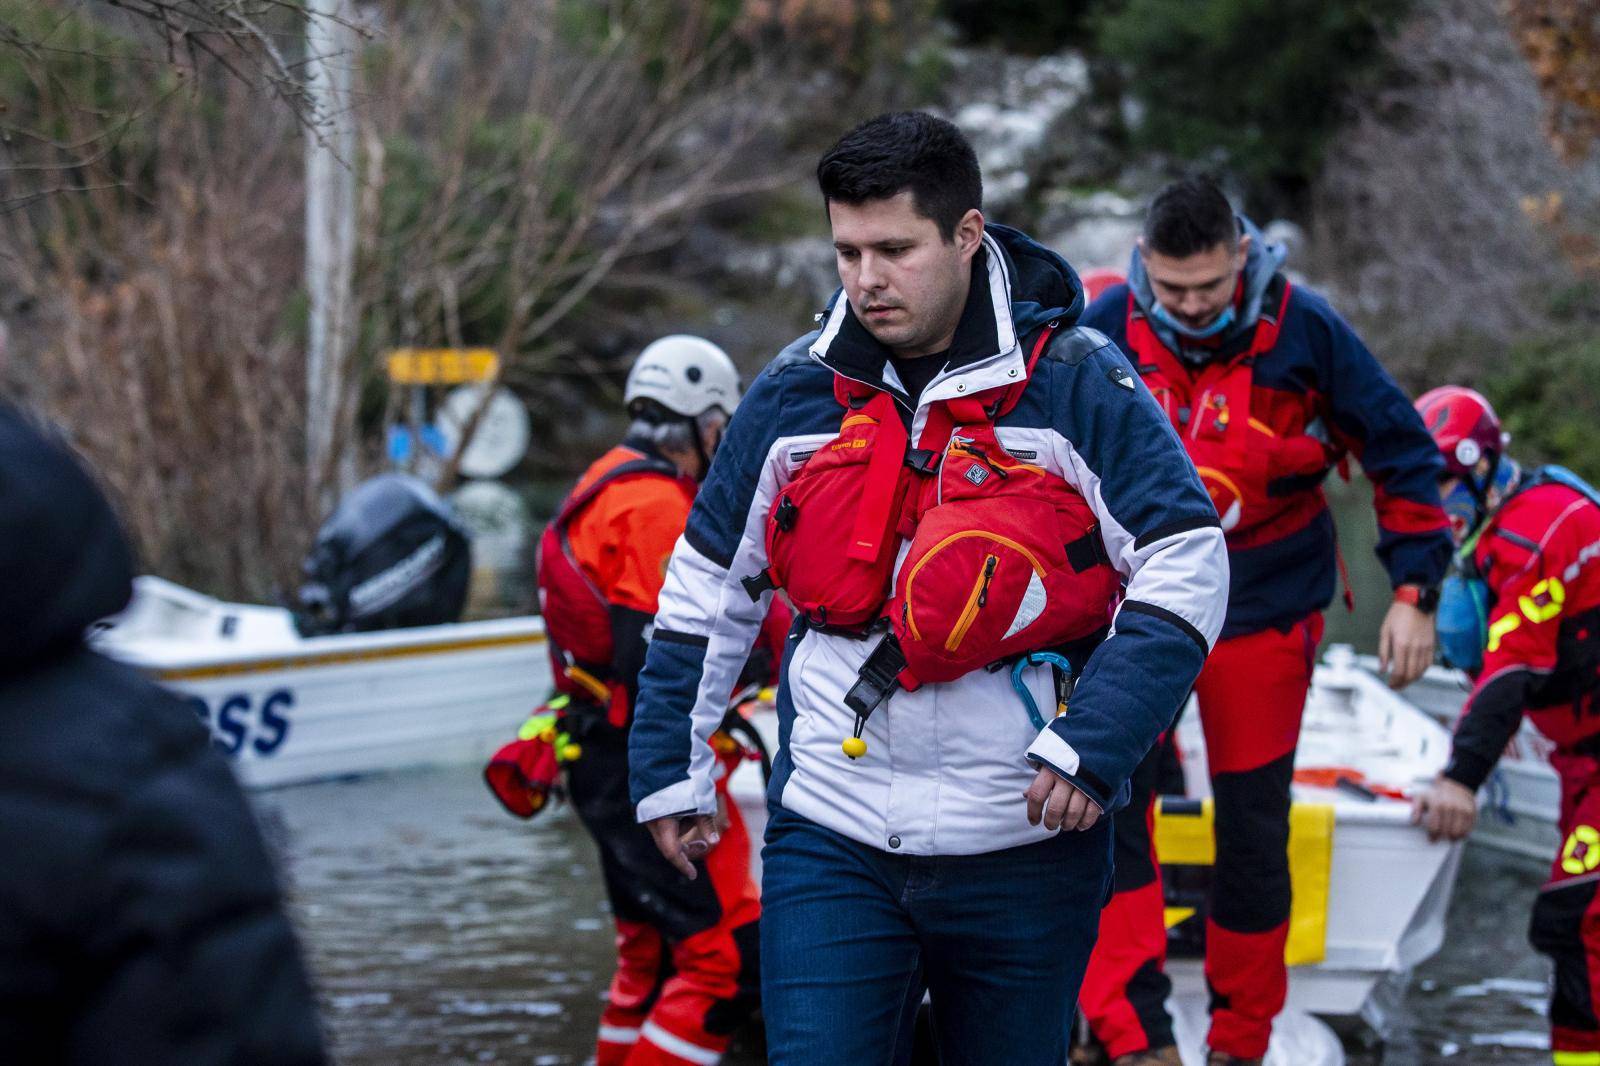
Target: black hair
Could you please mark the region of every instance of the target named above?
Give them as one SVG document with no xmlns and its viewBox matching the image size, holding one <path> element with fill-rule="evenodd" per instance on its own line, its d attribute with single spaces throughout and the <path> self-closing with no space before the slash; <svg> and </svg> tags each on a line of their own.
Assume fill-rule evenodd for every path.
<svg viewBox="0 0 1600 1066">
<path fill-rule="evenodd" d="M 821 157 L 816 173 L 825 201 L 852 205 L 889 198 L 909 189 L 918 214 L 936 223 L 945 241 L 953 239 L 957 225 L 969 210 L 982 208 L 982 182 L 977 158 L 968 140 L 953 123 L 926 113 L 909 111 L 883 114 L 850 130 Z"/>
<path fill-rule="evenodd" d="M 1204 176 L 1191 176 L 1170 183 L 1161 189 L 1152 200 L 1145 219 L 1143 234 L 1146 247 L 1157 253 L 1175 258 L 1184 258 L 1223 245 L 1231 251 L 1239 239 L 1240 227 L 1232 206 L 1215 182 Z"/>
</svg>

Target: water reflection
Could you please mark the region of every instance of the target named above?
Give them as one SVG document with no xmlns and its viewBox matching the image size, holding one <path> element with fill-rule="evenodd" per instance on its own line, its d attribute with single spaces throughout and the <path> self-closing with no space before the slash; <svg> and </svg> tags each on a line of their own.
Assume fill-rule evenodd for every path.
<svg viewBox="0 0 1600 1066">
<path fill-rule="evenodd" d="M 284 865 L 294 909 L 317 979 L 335 1054 L 344 1066 L 462 1063 L 579 1064 L 588 1058 L 614 951 L 594 850 L 569 812 L 561 808 L 530 824 L 516 822 L 496 809 L 472 767 L 382 776 L 257 794 L 259 807 Z M 1422 969 L 1398 1013 L 1386 1054 L 1353 1047 L 1352 1063 L 1398 1066 L 1469 1063 L 1543 1064 L 1545 965 L 1523 941 L 1532 896 L 1543 875 L 1536 865 L 1470 848 L 1450 916 L 1446 949 Z M 759 1063 L 759 1054 L 742 1050 L 725 1060 L 732 1066 Z"/>
</svg>

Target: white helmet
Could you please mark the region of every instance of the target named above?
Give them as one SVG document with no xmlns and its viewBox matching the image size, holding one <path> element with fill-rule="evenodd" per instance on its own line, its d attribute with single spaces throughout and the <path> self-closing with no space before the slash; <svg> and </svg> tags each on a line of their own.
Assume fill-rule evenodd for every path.
<svg viewBox="0 0 1600 1066">
<path fill-rule="evenodd" d="M 738 402 L 740 391 L 739 374 L 732 360 L 720 347 L 705 339 L 689 335 L 677 334 L 660 338 L 647 346 L 633 364 L 626 382 L 624 398 L 630 410 L 637 400 L 652 400 L 669 410 L 684 417 L 695 418 L 716 406 L 730 416 Z"/>
</svg>

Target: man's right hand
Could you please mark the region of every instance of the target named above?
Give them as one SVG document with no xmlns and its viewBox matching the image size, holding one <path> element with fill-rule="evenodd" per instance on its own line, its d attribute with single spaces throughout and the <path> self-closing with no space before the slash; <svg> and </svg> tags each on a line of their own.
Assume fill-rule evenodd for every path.
<svg viewBox="0 0 1600 1066">
<path fill-rule="evenodd" d="M 1441 775 L 1415 798 L 1411 820 L 1425 829 L 1431 842 L 1442 838 L 1452 841 L 1462 840 L 1473 830 L 1477 815 L 1477 804 L 1474 792 L 1454 780 Z"/>
<path fill-rule="evenodd" d="M 670 815 L 645 823 L 663 857 L 690 880 L 696 879 L 698 875 L 693 863 L 704 858 L 720 839 L 714 817 L 710 815 Z"/>
</svg>

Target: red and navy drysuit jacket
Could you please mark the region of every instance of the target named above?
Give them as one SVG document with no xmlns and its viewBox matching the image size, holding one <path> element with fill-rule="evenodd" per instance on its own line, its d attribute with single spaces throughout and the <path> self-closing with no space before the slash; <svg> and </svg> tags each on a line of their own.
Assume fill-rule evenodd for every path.
<svg viewBox="0 0 1600 1066">
<path fill-rule="evenodd" d="M 1256 242 L 1239 287 L 1243 314 L 1204 364 L 1174 350 L 1174 338 L 1147 313 L 1153 301 L 1136 252 L 1130 283 L 1109 288 L 1088 309 L 1081 322 L 1107 334 L 1134 360 L 1142 377 L 1163 404 L 1203 475 L 1227 531 L 1232 583 L 1223 638 L 1288 626 L 1329 605 L 1335 593 L 1338 570 L 1334 524 L 1320 487 L 1328 471 L 1352 453 L 1372 482 L 1379 530 L 1377 553 L 1393 584 L 1438 585 L 1447 569 L 1451 545 L 1436 483 L 1443 466 L 1433 442 L 1405 394 L 1323 296 L 1288 281 L 1278 269 L 1282 259 L 1245 220 Z"/>
<path fill-rule="evenodd" d="M 895 693 L 866 723 L 871 755 L 852 763 L 839 749 L 854 720 L 843 699 L 875 641 L 798 624 L 790 637 L 778 697 L 781 745 L 771 784 L 770 801 L 858 842 L 903 854 L 975 854 L 1036 842 L 1050 832 L 1028 824 L 1022 794 L 1042 763 L 1050 766 L 1108 811 L 1125 800 L 1127 779 L 1155 739 L 1170 724 L 1221 627 L 1228 563 L 1217 516 L 1170 425 L 1117 347 L 1096 331 L 1071 328 L 1083 305 L 1080 283 L 1064 260 L 1012 229 L 991 225 L 974 264 L 971 290 L 947 363 L 912 401 L 882 347 L 854 317 L 847 300 L 835 297 L 818 331 L 798 339 L 761 373 L 739 405 L 672 557 L 640 686 L 630 749 L 631 790 L 640 820 L 712 808 L 708 734 L 722 714 L 717 703 L 755 636 L 765 605 L 751 600 L 740 582 L 767 569 L 764 531 L 772 502 L 805 461 L 838 434 L 844 412 L 834 390 L 836 373 L 890 393 L 918 440 L 935 402 L 1027 381 L 1018 403 L 996 421 L 996 435 L 1007 452 L 1068 481 L 1093 508 L 1108 558 L 1127 582 L 1110 636 L 1090 655 L 1066 714 L 1037 731 L 1011 686 L 1009 671 L 976 670 L 954 681 Z M 1040 706 L 1054 705 L 1054 681 L 1048 667 L 1029 667 L 1019 676 Z M 1051 321 L 1059 327 L 1030 377 L 1026 365 L 1032 343 Z"/>
<path fill-rule="evenodd" d="M 1473 563 L 1489 591 L 1488 635 L 1483 664 L 1456 731 L 1452 755 L 1444 774 L 1473 790 L 1480 786 L 1518 728 L 1524 712 L 1557 748 L 1599 754 L 1600 724 L 1600 506 L 1570 486 L 1533 477 L 1532 486 L 1516 492 L 1491 517 L 1472 548 Z"/>
</svg>

